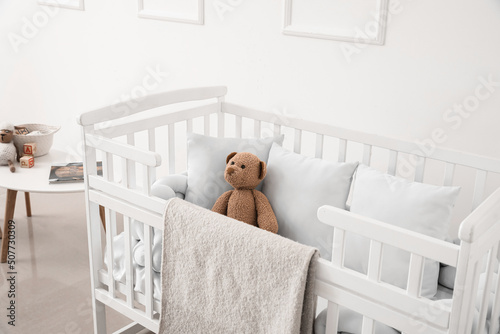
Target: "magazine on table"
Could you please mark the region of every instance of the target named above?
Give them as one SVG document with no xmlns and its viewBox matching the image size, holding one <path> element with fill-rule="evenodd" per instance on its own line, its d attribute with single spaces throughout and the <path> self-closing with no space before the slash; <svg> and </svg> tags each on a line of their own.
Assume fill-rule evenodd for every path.
<svg viewBox="0 0 500 334">
<path fill-rule="evenodd" d="M 73 162 L 71 163 L 57 163 L 52 165 L 51 168 L 49 178 L 49 183 L 58 183 L 79 182 L 83 182 L 84 178 L 83 167 L 83 162 Z M 102 176 L 102 163 L 100 160 L 97 164 L 97 172 L 99 176 Z"/>
</svg>

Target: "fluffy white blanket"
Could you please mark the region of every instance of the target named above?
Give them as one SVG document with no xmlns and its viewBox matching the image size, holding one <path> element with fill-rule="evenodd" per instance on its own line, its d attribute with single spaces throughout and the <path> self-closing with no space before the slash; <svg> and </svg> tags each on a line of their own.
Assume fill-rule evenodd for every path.
<svg viewBox="0 0 500 334">
<path fill-rule="evenodd" d="M 163 243 L 162 278 L 162 310 L 160 322 L 160 333 L 254 333 L 312 333 L 316 298 L 313 292 L 315 265 L 319 253 L 313 248 L 302 245 L 268 232 L 212 212 L 179 199 L 172 199 L 168 203 L 165 215 L 165 227 Z"/>
</svg>

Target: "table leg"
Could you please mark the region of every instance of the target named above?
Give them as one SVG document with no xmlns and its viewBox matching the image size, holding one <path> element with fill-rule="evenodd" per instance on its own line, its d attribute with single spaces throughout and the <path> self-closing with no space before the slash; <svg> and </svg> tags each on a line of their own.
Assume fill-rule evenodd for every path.
<svg viewBox="0 0 500 334">
<path fill-rule="evenodd" d="M 8 237 L 9 225 L 9 221 L 13 219 L 16 200 L 17 195 L 17 191 L 9 189 L 8 188 L 7 193 L 6 207 L 5 210 L 4 226 L 1 251 L 0 260 L 1 263 L 5 263 L 7 259 L 8 247 L 8 243 L 9 239 Z"/>
<path fill-rule="evenodd" d="M 31 209 L 30 194 L 29 192 L 25 192 L 25 199 L 26 207 L 27 217 L 31 217 L 32 216 Z"/>
</svg>

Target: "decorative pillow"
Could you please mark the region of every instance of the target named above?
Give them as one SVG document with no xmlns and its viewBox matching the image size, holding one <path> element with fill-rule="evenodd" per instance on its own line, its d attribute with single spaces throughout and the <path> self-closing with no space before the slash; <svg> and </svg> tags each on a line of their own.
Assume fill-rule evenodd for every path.
<svg viewBox="0 0 500 334">
<path fill-rule="evenodd" d="M 334 163 L 319 159 L 306 157 L 289 151 L 274 143 L 270 150 L 267 168 L 267 175 L 263 182 L 263 192 L 267 197 L 277 218 L 279 227 L 278 234 L 298 242 L 318 248 L 323 258 L 330 259 L 333 237 L 333 228 L 320 222 L 317 217 L 317 209 L 323 205 L 330 205 L 344 209 L 351 183 L 352 177 L 358 163 Z"/>
<path fill-rule="evenodd" d="M 360 165 L 356 173 L 352 193 L 351 212 L 443 240 L 446 238 L 453 207 L 460 191 L 460 187 L 447 187 L 430 185 L 416 182 L 412 182 L 386 174 L 364 165 Z M 384 246 L 381 280 L 405 289 L 407 284 L 410 253 L 388 246 Z M 367 269 L 369 249 L 369 240 L 356 234 L 347 233 L 344 265 L 360 272 L 366 273 Z M 426 259 L 421 294 L 425 297 L 433 297 L 437 290 L 440 263 Z"/>
<path fill-rule="evenodd" d="M 185 200 L 208 209 L 212 208 L 217 198 L 225 192 L 234 188 L 224 180 L 224 172 L 226 165 L 226 157 L 232 152 L 249 152 L 255 154 L 262 161 L 267 162 L 271 146 L 273 142 L 282 143 L 284 138 L 283 135 L 272 138 L 254 139 L 224 138 L 218 138 L 195 134 L 188 134 L 188 183 Z M 262 187 L 260 184 L 258 190 Z"/>
</svg>

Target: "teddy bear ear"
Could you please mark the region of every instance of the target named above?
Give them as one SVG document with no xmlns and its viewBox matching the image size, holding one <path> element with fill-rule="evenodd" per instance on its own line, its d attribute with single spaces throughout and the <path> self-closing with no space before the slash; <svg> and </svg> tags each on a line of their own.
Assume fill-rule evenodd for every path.
<svg viewBox="0 0 500 334">
<path fill-rule="evenodd" d="M 261 161 L 260 162 L 260 172 L 259 179 L 262 180 L 266 175 L 267 174 L 267 170 L 265 162 Z"/>
<path fill-rule="evenodd" d="M 229 154 L 226 159 L 226 165 L 230 160 L 230 159 L 236 155 L 237 153 L 238 152 L 233 152 Z"/>
</svg>

